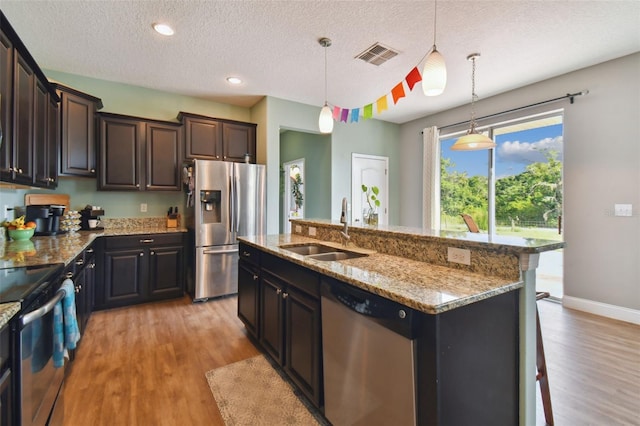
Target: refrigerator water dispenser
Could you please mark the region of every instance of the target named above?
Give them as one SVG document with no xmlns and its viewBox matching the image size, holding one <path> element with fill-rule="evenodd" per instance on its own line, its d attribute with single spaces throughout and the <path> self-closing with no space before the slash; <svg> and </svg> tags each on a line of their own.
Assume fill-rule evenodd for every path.
<svg viewBox="0 0 640 426">
<path fill-rule="evenodd" d="M 221 190 L 200 190 L 200 204 L 202 211 L 202 223 L 221 223 Z"/>
</svg>

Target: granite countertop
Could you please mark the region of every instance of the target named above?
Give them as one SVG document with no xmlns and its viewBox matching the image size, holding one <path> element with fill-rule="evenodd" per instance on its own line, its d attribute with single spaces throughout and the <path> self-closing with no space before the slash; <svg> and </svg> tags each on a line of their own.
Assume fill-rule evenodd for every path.
<svg viewBox="0 0 640 426">
<path fill-rule="evenodd" d="M 243 242 L 277 256 L 339 280 L 429 314 L 437 314 L 523 287 L 523 282 L 459 270 L 381 253 L 372 253 L 367 256 L 338 261 L 321 261 L 310 259 L 281 248 L 283 244 L 316 243 L 323 243 L 317 239 L 291 234 L 245 237 L 238 238 Z"/>
<path fill-rule="evenodd" d="M 185 228 L 168 228 L 161 226 L 136 226 L 138 227 L 108 228 L 98 231 L 85 231 L 73 232 L 52 236 L 38 236 L 26 241 L 6 241 L 0 244 L 0 268 L 6 268 L 57 263 L 68 264 L 97 238 L 103 236 L 116 236 L 165 233 L 186 232 Z"/>
<path fill-rule="evenodd" d="M 6 325 L 9 321 L 19 310 L 21 306 L 19 302 L 11 302 L 9 303 L 4 303 L 0 304 L 0 329 Z"/>
<path fill-rule="evenodd" d="M 166 228 L 166 226 L 128 226 L 120 228 L 108 228 L 98 231 L 85 231 L 73 232 L 52 236 L 43 236 L 35 237 L 25 241 L 8 241 L 0 242 L 0 268 L 9 268 L 27 266 L 34 266 L 55 263 L 60 263 L 67 265 L 71 262 L 98 237 L 105 236 L 116 236 L 165 233 L 186 232 L 185 228 Z M 0 327 L 8 322 L 19 309 L 20 303 L 2 303 L 0 307 Z"/>
</svg>

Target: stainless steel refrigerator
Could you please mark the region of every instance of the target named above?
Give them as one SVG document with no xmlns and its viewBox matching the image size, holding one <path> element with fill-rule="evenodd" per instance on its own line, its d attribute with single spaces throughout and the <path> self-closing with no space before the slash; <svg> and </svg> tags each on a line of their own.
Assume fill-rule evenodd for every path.
<svg viewBox="0 0 640 426">
<path fill-rule="evenodd" d="M 204 301 L 211 298 L 237 293 L 238 236 L 263 235 L 266 229 L 266 214 L 265 165 L 202 160 L 194 160 L 190 170 L 193 180 L 191 194 L 187 196 L 187 212 L 192 214 L 187 223 L 195 248 L 189 280 L 188 289 L 194 301 Z"/>
</svg>

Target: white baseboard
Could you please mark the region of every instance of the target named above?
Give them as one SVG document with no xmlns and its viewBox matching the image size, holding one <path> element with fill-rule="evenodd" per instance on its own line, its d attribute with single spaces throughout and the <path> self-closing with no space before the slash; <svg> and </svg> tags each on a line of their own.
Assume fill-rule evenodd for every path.
<svg viewBox="0 0 640 426">
<path fill-rule="evenodd" d="M 640 311 L 624 307 L 597 302 L 586 299 L 577 298 L 564 295 L 562 299 L 563 306 L 573 309 L 579 310 L 617 320 L 628 322 L 635 324 L 640 325 Z"/>
</svg>

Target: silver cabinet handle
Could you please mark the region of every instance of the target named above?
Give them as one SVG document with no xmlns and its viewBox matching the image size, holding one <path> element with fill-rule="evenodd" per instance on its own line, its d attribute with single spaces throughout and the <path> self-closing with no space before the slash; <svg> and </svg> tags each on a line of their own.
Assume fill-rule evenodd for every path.
<svg viewBox="0 0 640 426">
<path fill-rule="evenodd" d="M 150 255 L 155 255 L 155 253 L 156 252 L 152 251 L 151 250 Z"/>
<path fill-rule="evenodd" d="M 288 292 L 287 294 L 286 292 L 282 294 L 282 298 L 285 299 L 288 297 Z"/>
<path fill-rule="evenodd" d="M 253 280 L 258 280 L 259 277 L 257 277 L 259 276 L 254 274 L 253 276 Z"/>
<path fill-rule="evenodd" d="M 146 244 L 147 243 L 153 243 L 154 241 L 154 239 L 140 239 L 139 242 L 142 243 Z"/>
<path fill-rule="evenodd" d="M 78 259 L 75 263 L 76 265 L 80 266 L 84 264 L 84 260 L 82 259 Z"/>
<path fill-rule="evenodd" d="M 280 295 L 282 292 L 283 291 L 279 288 L 277 288 L 276 293 L 276 294 Z"/>
<path fill-rule="evenodd" d="M 250 257 L 251 255 L 251 253 L 249 252 L 243 251 L 242 255 L 245 257 Z"/>
<path fill-rule="evenodd" d="M 70 279 L 75 275 L 71 272 L 68 272 L 65 276 L 65 277 Z"/>
<path fill-rule="evenodd" d="M 93 169 L 90 169 L 90 171 L 91 173 L 95 173 L 95 169 L 91 168 Z"/>
<path fill-rule="evenodd" d="M 141 251 L 139 254 L 140 257 L 143 257 L 144 255 L 143 251 L 142 253 Z"/>
<path fill-rule="evenodd" d="M 140 187 L 140 184 L 137 184 L 135 185 L 137 189 L 138 188 Z"/>
<path fill-rule="evenodd" d="M 92 248 L 90 248 L 86 250 L 86 253 L 94 253 L 94 249 Z"/>
</svg>

